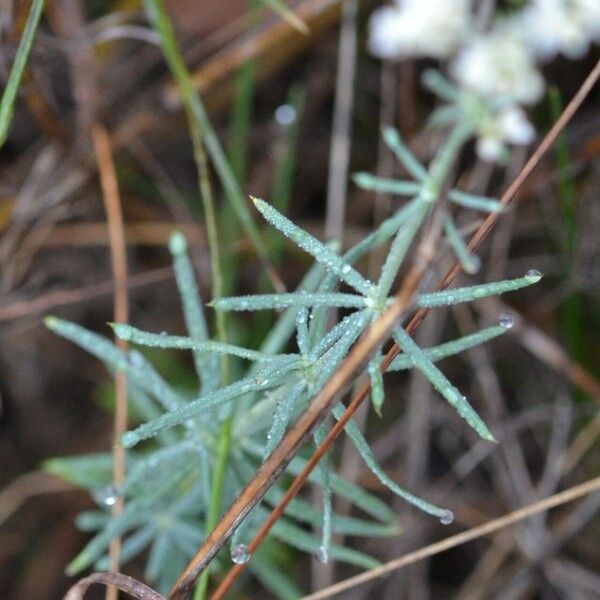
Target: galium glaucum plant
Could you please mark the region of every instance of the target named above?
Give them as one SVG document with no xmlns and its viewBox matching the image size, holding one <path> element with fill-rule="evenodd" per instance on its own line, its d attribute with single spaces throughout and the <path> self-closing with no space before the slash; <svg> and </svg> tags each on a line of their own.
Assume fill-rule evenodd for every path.
<svg viewBox="0 0 600 600">
<path fill-rule="evenodd" d="M 258 350 L 211 340 L 206 316 L 198 291 L 183 235 L 174 232 L 170 245 L 188 336 L 145 332 L 127 324 L 112 324 L 115 334 L 141 349 L 119 350 L 112 342 L 73 323 L 49 317 L 45 324 L 102 360 L 110 370 L 127 372 L 129 399 L 137 425 L 123 436 L 122 443 L 128 448 L 126 481 L 118 488 L 111 484 L 111 457 L 109 453 L 49 460 L 46 468 L 90 490 L 99 508 L 79 515 L 78 526 L 96 534 L 69 566 L 72 575 L 90 566 L 106 569 L 108 544 L 114 536 L 122 536 L 124 562 L 149 547 L 145 576 L 164 591 L 171 586 L 208 532 L 203 528 L 210 500 L 210 484 L 216 465 L 218 425 L 233 412 L 232 446 L 224 477 L 223 505 L 231 502 L 283 437 L 287 427 L 334 372 L 359 337 L 386 308 L 398 272 L 431 211 L 437 206 L 453 163 L 463 144 L 474 134 L 475 124 L 466 118 L 457 123 L 428 169 L 418 162 L 393 129 L 385 131 L 385 140 L 414 180 L 384 180 L 362 172 L 354 178 L 359 186 L 410 198 L 359 243 L 343 254 L 309 234 L 263 200 L 253 198 L 256 208 L 269 223 L 316 260 L 294 292 L 221 298 L 209 303 L 214 311 L 278 310 L 280 316 Z M 282 599 L 300 594 L 272 549 L 281 542 L 315 554 L 322 561 L 336 558 L 368 569 L 378 562 L 360 551 L 332 543 L 333 533 L 357 536 L 383 536 L 399 533 L 393 513 L 381 500 L 336 474 L 330 458 L 326 456 L 311 481 L 323 487 L 323 507 L 317 508 L 300 498 L 295 498 L 272 530 L 270 543 L 250 558 L 245 541 L 283 494 L 284 482 L 280 479 L 238 529 L 231 543 L 231 561 L 248 564 L 253 574 Z M 502 334 L 514 323 L 510 315 L 502 315 L 498 324 L 432 348 L 420 348 L 400 324 L 392 334 L 402 351 L 387 371 L 417 368 L 461 418 L 485 440 L 495 439 L 481 417 L 435 363 Z M 542 275 L 533 269 L 520 278 L 417 295 L 414 307 L 441 307 L 517 290 L 539 281 Z M 143 347 L 190 350 L 198 379 L 198 390 L 187 395 L 162 378 L 142 351 Z M 381 468 L 360 429 L 351 421 L 344 428 L 369 469 L 393 493 L 446 524 L 454 519 L 451 510 L 435 505 L 401 487 Z M 446 240 L 467 273 L 474 273 L 480 264 L 469 252 L 449 210 L 445 209 L 443 224 Z M 365 371 L 371 382 L 371 402 L 378 415 L 384 408 L 385 389 L 380 350 L 371 357 Z M 446 196 L 449 203 L 479 211 L 501 211 L 498 201 L 452 189 Z M 368 252 L 386 243 L 389 249 L 376 283 L 363 276 L 355 263 Z M 344 497 L 370 518 L 339 516 L 333 511 L 333 494 Z M 228 385 L 220 385 L 219 358 L 226 354 L 242 376 Z M 120 495 L 126 500 L 123 513 L 113 517 L 107 509 Z M 298 474 L 306 460 L 299 454 L 286 469 L 289 474 Z M 323 439 L 327 429 L 326 420 L 314 431 L 314 444 Z M 343 309 L 343 317 L 331 325 L 330 316 L 332 308 Z M 340 417 L 344 406 L 340 402 L 331 410 L 334 420 Z"/>
</svg>

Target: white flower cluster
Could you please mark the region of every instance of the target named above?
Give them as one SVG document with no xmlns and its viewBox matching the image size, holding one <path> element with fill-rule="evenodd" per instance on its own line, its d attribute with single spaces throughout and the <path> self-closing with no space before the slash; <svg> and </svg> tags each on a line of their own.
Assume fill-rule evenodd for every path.
<svg viewBox="0 0 600 600">
<path fill-rule="evenodd" d="M 464 92 L 475 95 L 495 106 L 495 115 L 484 115 L 478 126 L 478 153 L 486 160 L 497 160 L 504 152 L 504 144 L 527 144 L 533 140 L 535 133 L 521 106 L 533 104 L 540 100 L 544 91 L 544 80 L 535 62 L 550 60 L 560 53 L 569 58 L 577 58 L 585 55 L 592 43 L 600 42 L 600 0 L 531 0 L 520 10 L 507 17 L 496 18 L 487 32 L 478 32 L 471 0 L 395 0 L 393 5 L 380 8 L 373 13 L 370 23 L 369 48 L 376 56 L 387 59 L 399 59 L 411 56 L 450 60 L 449 71 L 459 88 Z"/>
</svg>

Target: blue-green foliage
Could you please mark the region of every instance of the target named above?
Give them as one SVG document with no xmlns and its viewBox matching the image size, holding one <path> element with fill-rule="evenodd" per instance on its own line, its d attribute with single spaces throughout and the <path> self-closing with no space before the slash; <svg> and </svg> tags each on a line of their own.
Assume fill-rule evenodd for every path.
<svg viewBox="0 0 600 600">
<path fill-rule="evenodd" d="M 416 182 L 389 182 L 362 174 L 355 179 L 363 187 L 414 196 L 366 238 L 342 255 L 315 238 L 261 199 L 252 200 L 267 221 L 315 259 L 315 264 L 294 293 L 221 298 L 210 304 L 214 310 L 283 310 L 259 351 L 212 341 L 182 234 L 174 233 L 170 246 L 189 336 L 147 333 L 125 324 L 112 324 L 115 335 L 138 346 L 191 350 L 199 381 L 195 396 L 185 397 L 161 377 L 139 350 L 121 351 L 108 340 L 65 321 L 48 317 L 47 326 L 102 359 L 111 371 L 120 370 L 127 374 L 130 399 L 147 419 L 125 434 L 121 442 L 130 449 L 127 478 L 119 490 L 110 486 L 110 455 L 53 459 L 47 467 L 95 493 L 100 510 L 80 516 L 80 527 L 98 532 L 68 567 L 73 574 L 91 565 L 104 568 L 109 540 L 116 535 L 124 536 L 123 555 L 125 560 L 150 547 L 146 576 L 164 590 L 171 585 L 204 536 L 203 524 L 209 501 L 219 427 L 227 403 L 236 400 L 230 461 L 226 471 L 223 505 L 230 503 L 284 436 L 287 427 L 340 365 L 357 339 L 386 309 L 397 273 L 442 189 L 442 183 L 467 132 L 457 128 L 428 171 L 417 161 L 392 130 L 386 132 L 386 140 Z M 373 566 L 373 559 L 357 551 L 332 544 L 332 533 L 373 536 L 397 533 L 394 516 L 380 500 L 335 474 L 327 456 L 311 479 L 323 487 L 324 507 L 319 511 L 296 498 L 270 535 L 303 550 L 316 552 L 321 561 L 331 557 L 365 567 Z M 507 319 L 500 325 L 424 350 L 399 326 L 393 334 L 403 353 L 390 364 L 389 371 L 416 368 L 424 374 L 445 401 L 482 437 L 493 441 L 493 436 L 476 410 L 433 362 L 499 336 L 509 327 Z M 414 307 L 435 307 L 470 301 L 522 288 L 538 281 L 542 275 L 533 271 L 517 279 L 416 295 Z M 351 420 L 344 428 L 370 470 L 393 493 L 445 523 L 452 522 L 452 513 L 412 494 L 390 478 L 376 460 L 360 430 Z M 256 575 L 284 597 L 288 580 L 267 551 L 248 564 Z M 285 491 L 281 482 L 274 486 L 234 536 L 235 551 L 265 517 L 265 506 L 273 506 Z M 389 251 L 377 283 L 371 282 L 356 268 L 356 261 L 374 247 L 389 242 Z M 369 361 L 365 371 L 371 381 L 373 406 L 379 415 L 385 408 L 385 376 L 380 370 L 382 348 Z M 445 230 L 450 246 L 469 272 L 476 265 L 447 212 Z M 219 385 L 219 355 L 228 354 L 245 375 L 228 386 Z M 496 201 L 451 191 L 448 200 L 478 210 L 500 210 Z M 361 519 L 336 515 L 332 509 L 332 496 L 341 495 L 373 518 Z M 107 509 L 120 494 L 126 498 L 123 514 L 111 518 Z M 332 307 L 348 309 L 333 326 L 328 319 Z M 303 461 L 299 456 L 287 467 L 290 474 L 298 473 Z M 323 424 L 313 434 L 317 445 L 327 433 Z M 315 538 L 302 527 L 320 527 L 321 535 Z M 332 411 L 333 418 L 339 419 L 344 407 L 339 403 Z M 351 292 L 336 292 L 340 284 L 347 284 Z"/>
</svg>

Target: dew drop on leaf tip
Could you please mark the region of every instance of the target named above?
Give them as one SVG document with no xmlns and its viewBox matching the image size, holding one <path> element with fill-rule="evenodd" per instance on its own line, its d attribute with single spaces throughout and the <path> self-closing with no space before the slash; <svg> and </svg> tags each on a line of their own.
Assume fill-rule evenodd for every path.
<svg viewBox="0 0 600 600">
<path fill-rule="evenodd" d="M 110 507 L 114 505 L 117 501 L 120 495 L 120 491 L 119 487 L 115 484 L 110 484 L 110 485 L 92 492 L 92 495 L 95 501 L 102 505 Z"/>
<path fill-rule="evenodd" d="M 231 553 L 231 560 L 236 564 L 245 564 L 250 561 L 251 555 L 247 545 L 243 544 L 238 544 L 232 548 Z"/>
<path fill-rule="evenodd" d="M 506 312 L 501 315 L 499 319 L 499 325 L 505 329 L 510 329 L 514 326 L 515 322 L 515 317 L 512 313 Z"/>
<path fill-rule="evenodd" d="M 454 514 L 451 510 L 447 509 L 446 510 L 445 509 L 440 517 L 440 522 L 444 525 L 450 525 L 454 520 Z"/>
<path fill-rule="evenodd" d="M 317 561 L 323 564 L 324 564 L 328 563 L 329 559 L 329 555 L 327 551 L 324 546 L 320 545 L 315 553 L 315 557 Z"/>
</svg>

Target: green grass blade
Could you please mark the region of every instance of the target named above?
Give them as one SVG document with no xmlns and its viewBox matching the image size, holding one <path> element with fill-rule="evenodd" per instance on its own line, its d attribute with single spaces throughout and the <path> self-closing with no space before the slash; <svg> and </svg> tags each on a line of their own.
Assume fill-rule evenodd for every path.
<svg viewBox="0 0 600 600">
<path fill-rule="evenodd" d="M 0 147 L 3 146 L 7 138 L 14 110 L 14 106 L 20 84 L 31 49 L 44 6 L 44 0 L 33 0 L 27 19 L 23 33 L 21 37 L 17 51 L 0 103 Z"/>
<path fill-rule="evenodd" d="M 253 220 L 245 197 L 233 172 L 204 107 L 199 95 L 193 87 L 189 73 L 185 65 L 177 44 L 171 23 L 165 11 L 161 0 L 144 0 L 145 5 L 149 20 L 154 28 L 160 36 L 165 58 L 180 89 L 181 95 L 189 115 L 190 127 L 195 128 L 203 141 L 228 198 L 237 216 L 269 273 L 273 273 L 268 251 L 261 236 L 257 226 Z"/>
</svg>

